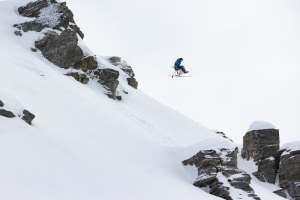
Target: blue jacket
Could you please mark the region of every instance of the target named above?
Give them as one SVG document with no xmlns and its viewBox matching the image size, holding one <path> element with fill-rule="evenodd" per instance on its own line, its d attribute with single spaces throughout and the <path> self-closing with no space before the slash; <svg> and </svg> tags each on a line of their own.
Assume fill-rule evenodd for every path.
<svg viewBox="0 0 300 200">
<path fill-rule="evenodd" d="M 174 65 L 175 69 L 176 67 L 180 67 L 181 66 L 181 62 L 182 62 L 180 58 L 179 58 L 175 61 Z"/>
</svg>

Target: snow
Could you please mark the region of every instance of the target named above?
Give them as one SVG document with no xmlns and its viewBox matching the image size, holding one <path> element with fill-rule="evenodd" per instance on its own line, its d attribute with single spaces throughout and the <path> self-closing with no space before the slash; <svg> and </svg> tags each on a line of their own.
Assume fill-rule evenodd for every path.
<svg viewBox="0 0 300 200">
<path fill-rule="evenodd" d="M 224 147 L 235 148 L 236 144 L 218 135 L 213 131 L 146 95 L 142 91 L 133 89 L 121 81 L 122 86 L 130 93 L 120 102 L 113 101 L 103 94 L 102 88 L 96 84 L 82 85 L 72 78 L 63 75 L 64 70 L 53 65 L 40 54 L 30 51 L 35 39 L 40 37 L 41 33 L 27 32 L 21 37 L 13 35 L 13 24 L 26 20 L 17 14 L 15 9 L 19 6 L 24 5 L 30 0 L 0 1 L 0 47 L 2 62 L 0 68 L 0 98 L 5 104 L 4 108 L 19 114 L 24 108 L 36 115 L 31 127 L 18 117 L 10 119 L 0 116 L 0 156 L 1 160 L 0 171 L 0 199 L 13 200 L 21 199 L 26 200 L 80 200 L 84 199 L 93 200 L 106 199 L 119 200 L 163 200 L 167 199 L 180 200 L 187 198 L 191 200 L 204 199 L 210 200 L 219 199 L 192 185 L 197 173 L 193 166 L 185 167 L 180 162 L 201 150 Z M 259 192 L 270 198 L 282 199 L 263 187 L 257 187 Z M 104 57 L 98 57 L 101 65 L 113 67 L 106 62 Z M 248 168 L 248 161 L 244 161 L 242 169 Z M 92 53 L 85 45 L 85 52 Z M 260 183 L 254 180 L 254 186 Z M 79 43 L 84 46 L 83 40 Z"/>
<path fill-rule="evenodd" d="M 263 121 L 257 121 L 253 122 L 250 126 L 249 125 L 248 132 L 255 130 L 271 129 L 275 129 L 275 126 L 269 122 Z"/>
<path fill-rule="evenodd" d="M 58 26 L 60 15 L 61 17 L 62 13 L 58 13 L 58 4 L 51 4 L 51 5 L 45 8 L 41 9 L 39 16 L 39 19 L 38 17 L 37 22 L 47 26 L 51 28 L 56 26 L 57 24 Z"/>
<path fill-rule="evenodd" d="M 285 150 L 284 151 L 282 155 L 289 154 L 289 152 L 298 151 L 300 150 L 300 141 L 295 141 L 293 142 L 287 143 L 282 146 L 281 145 L 281 150 Z"/>
</svg>

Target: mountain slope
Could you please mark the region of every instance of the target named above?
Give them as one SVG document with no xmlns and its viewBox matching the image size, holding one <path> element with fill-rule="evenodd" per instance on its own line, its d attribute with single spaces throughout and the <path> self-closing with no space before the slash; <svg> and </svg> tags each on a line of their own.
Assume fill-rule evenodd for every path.
<svg viewBox="0 0 300 200">
<path fill-rule="evenodd" d="M 191 181 L 181 163 L 184 156 L 191 156 L 181 150 L 204 139 L 227 143 L 225 139 L 145 95 L 140 91 L 128 87 L 129 95 L 121 102 L 115 102 L 107 98 L 99 88 L 85 86 L 62 74 L 62 70 L 50 63 L 38 53 L 29 50 L 33 45 L 33 39 L 40 35 L 36 33 L 28 33 L 20 38 L 14 35 L 12 25 L 25 19 L 17 15 L 15 9 L 29 1 L 11 1 L 0 1 L 1 46 L 0 51 L 2 58 L 0 86 L 0 98 L 9 109 L 19 114 L 23 107 L 29 110 L 36 115 L 31 127 L 18 117 L 10 119 L 0 116 L 0 150 L 2 163 L 0 167 L 0 177 L 1 199 L 90 199 L 183 199 L 188 195 L 190 199 L 198 199 L 202 197 L 208 199 L 218 199 L 192 186 Z"/>
</svg>

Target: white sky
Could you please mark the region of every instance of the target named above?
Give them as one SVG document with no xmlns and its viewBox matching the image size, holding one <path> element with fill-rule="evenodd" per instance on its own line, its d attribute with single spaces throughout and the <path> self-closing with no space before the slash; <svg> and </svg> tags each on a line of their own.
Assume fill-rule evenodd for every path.
<svg viewBox="0 0 300 200">
<path fill-rule="evenodd" d="M 300 97 L 300 82 L 299 78 L 300 52 L 300 2 L 295 0 L 286 1 L 278 0 L 251 1 L 231 0 L 227 1 L 217 0 L 146 0 L 142 1 L 136 0 L 86 0 L 83 6 L 74 0 L 67 0 L 67 4 L 73 11 L 75 15 L 75 20 L 85 34 L 84 40 L 93 51 L 101 55 L 113 55 L 120 56 L 132 66 L 136 73 L 136 77 L 139 82 L 139 89 L 197 121 L 209 128 L 223 131 L 238 143 L 242 143 L 242 137 L 252 122 L 258 120 L 268 121 L 280 129 L 282 143 L 300 139 L 300 111 L 299 107 Z M 168 76 L 173 71 L 170 67 L 178 57 L 183 57 L 186 68 L 192 72 L 193 76 L 190 80 L 170 80 Z"/>
</svg>

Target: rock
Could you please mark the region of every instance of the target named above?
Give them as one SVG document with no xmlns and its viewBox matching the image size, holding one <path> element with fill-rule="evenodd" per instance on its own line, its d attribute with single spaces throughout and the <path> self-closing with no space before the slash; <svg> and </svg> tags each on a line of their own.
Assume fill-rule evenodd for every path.
<svg viewBox="0 0 300 200">
<path fill-rule="evenodd" d="M 26 22 L 15 26 L 19 26 L 19 29 L 25 32 L 30 31 L 34 31 L 39 32 L 45 28 L 51 28 L 59 30 L 71 29 L 75 32 L 82 38 L 84 37 L 84 34 L 81 32 L 79 27 L 75 23 L 74 19 L 73 14 L 68 8 L 65 2 L 59 3 L 54 0 L 40 0 L 28 3 L 27 5 L 19 8 L 18 9 L 19 14 L 25 17 L 35 18 L 35 20 Z M 48 17 L 51 16 L 51 18 Z"/>
<path fill-rule="evenodd" d="M 137 89 L 138 85 L 138 83 L 136 79 L 134 78 L 135 74 L 131 66 L 130 66 L 124 61 L 119 57 L 113 56 L 115 57 L 112 57 L 108 58 L 108 61 L 113 65 L 118 67 L 128 75 L 127 81 L 128 85 L 129 85 L 134 88 Z"/>
<path fill-rule="evenodd" d="M 18 8 L 18 13 L 25 17 L 29 17 L 33 18 L 34 17 L 38 17 L 40 10 L 48 6 L 48 1 L 46 0 L 39 0 L 37 1 L 28 3 L 26 6 L 22 6 Z M 52 0 L 51 3 L 55 3 L 57 2 Z"/>
<path fill-rule="evenodd" d="M 224 138 L 228 139 L 229 141 L 233 142 L 233 140 L 227 137 L 224 132 L 216 131 L 215 132 L 215 133 L 223 137 Z"/>
<path fill-rule="evenodd" d="M 35 42 L 35 44 L 36 48 L 40 50 L 45 57 L 51 62 L 60 67 L 65 68 L 69 68 L 75 65 L 80 62 L 83 57 L 83 52 L 79 46 L 77 45 L 78 39 L 75 32 L 71 30 L 67 29 L 60 34 L 57 34 L 57 33 L 53 31 L 49 31 L 46 33 L 44 38 L 40 40 Z"/>
<path fill-rule="evenodd" d="M 295 141 L 295 143 L 299 150 L 295 149 L 292 150 L 288 149 L 283 149 L 282 153 L 280 157 L 280 163 L 278 172 L 279 176 L 279 184 L 281 188 L 285 191 L 292 197 L 295 199 L 300 199 L 300 147 L 300 142 L 296 143 Z"/>
<path fill-rule="evenodd" d="M 223 186 L 225 184 L 218 179 L 218 174 L 220 173 L 227 178 L 227 182 L 233 187 L 242 190 L 246 192 L 254 199 L 260 199 L 254 192 L 250 185 L 251 176 L 245 172 L 237 168 L 237 161 L 238 147 L 232 150 L 225 148 L 221 148 L 218 153 L 216 150 L 203 150 L 199 152 L 195 155 L 188 159 L 181 162 L 185 165 L 193 165 L 197 168 L 198 172 L 198 176 L 193 184 L 198 187 L 208 187 L 210 194 L 220 197 L 224 199 L 232 199 L 229 192 L 230 188 Z"/>
<path fill-rule="evenodd" d="M 255 162 L 256 161 L 270 157 L 270 156 L 275 157 L 279 148 L 279 130 L 277 129 L 265 129 L 261 130 L 254 130 L 246 133 L 246 134 L 243 139 L 243 143 L 242 156 L 244 159 L 248 159 L 253 158 Z"/>
<path fill-rule="evenodd" d="M 83 58 L 79 63 L 74 66 L 74 68 L 80 69 L 85 72 L 87 72 L 89 70 L 94 70 L 98 67 L 98 63 L 96 57 L 97 56 L 90 56 Z"/>
<path fill-rule="evenodd" d="M 67 76 L 71 76 L 76 80 L 84 84 L 87 84 L 89 81 L 89 79 L 86 74 L 81 74 L 77 72 L 73 72 L 65 74 Z"/>
<path fill-rule="evenodd" d="M 138 83 L 136 79 L 134 78 L 127 78 L 127 81 L 128 85 L 129 85 L 134 88 L 137 89 L 138 85 Z"/>
<path fill-rule="evenodd" d="M 30 125 L 31 125 L 32 121 L 35 117 L 36 116 L 27 110 L 24 110 L 23 113 L 22 119 L 27 123 Z"/>
<path fill-rule="evenodd" d="M 106 69 L 98 69 L 94 71 L 94 75 L 100 80 L 97 81 L 107 89 L 107 91 L 106 95 L 111 98 L 114 99 L 120 98 L 121 97 L 117 97 L 117 89 L 119 82 L 118 80 L 119 76 L 119 72 L 115 70 L 108 68 L 104 68 Z"/>
<path fill-rule="evenodd" d="M 275 191 L 274 192 L 274 193 L 284 198 L 287 198 L 286 190 L 282 189 L 279 190 Z"/>
<path fill-rule="evenodd" d="M 13 112 L 5 110 L 6 109 L 0 109 L 0 116 L 6 117 L 9 118 L 14 118 L 15 116 Z"/>
<path fill-rule="evenodd" d="M 253 158 L 255 162 L 257 162 L 258 167 L 258 171 L 253 174 L 261 181 L 275 184 L 276 174 L 278 166 L 276 157 L 278 157 L 279 143 L 279 129 L 263 129 L 259 130 L 254 130 L 247 132 L 243 139 L 244 139 L 243 143 L 242 156 L 244 159 L 248 159 Z"/>
<path fill-rule="evenodd" d="M 0 107 L 3 107 L 4 105 L 4 104 L 0 99 Z"/>
</svg>

